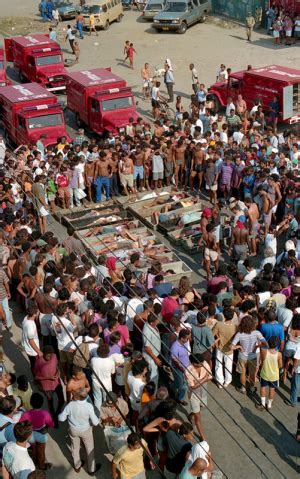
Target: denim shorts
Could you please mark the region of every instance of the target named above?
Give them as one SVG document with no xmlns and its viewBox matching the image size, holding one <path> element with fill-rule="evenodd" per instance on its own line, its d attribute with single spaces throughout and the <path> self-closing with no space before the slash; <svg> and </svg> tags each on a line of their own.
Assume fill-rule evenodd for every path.
<svg viewBox="0 0 300 479">
<path fill-rule="evenodd" d="M 32 435 L 29 440 L 30 443 L 33 444 L 37 442 L 38 443 L 46 443 L 48 440 L 48 433 L 44 434 L 38 431 L 34 431 L 33 430 Z"/>
</svg>

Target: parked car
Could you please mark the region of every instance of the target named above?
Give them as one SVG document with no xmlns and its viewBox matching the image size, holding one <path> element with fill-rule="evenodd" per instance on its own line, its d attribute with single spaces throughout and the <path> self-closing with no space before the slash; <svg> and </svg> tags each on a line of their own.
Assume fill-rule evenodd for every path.
<svg viewBox="0 0 300 479">
<path fill-rule="evenodd" d="M 53 0 L 54 7 L 58 9 L 59 15 L 60 20 L 65 20 L 74 19 L 76 16 L 77 11 L 80 11 L 80 6 L 76 4 L 69 0 Z M 39 6 L 39 10 L 41 10 L 40 5 Z"/>
<path fill-rule="evenodd" d="M 84 27 L 88 29 L 90 24 L 89 18 L 90 14 L 94 15 L 96 29 L 100 28 L 107 30 L 112 22 L 116 21 L 119 22 L 122 20 L 123 14 L 122 0 L 90 0 L 80 9 L 84 19 Z"/>
<path fill-rule="evenodd" d="M 165 8 L 166 0 L 148 0 L 143 11 L 142 15 L 145 20 L 153 20 L 154 17 Z"/>
<path fill-rule="evenodd" d="M 204 22 L 206 19 L 208 14 L 211 10 L 212 6 L 211 0 L 168 0 L 164 9 L 154 17 L 153 26 L 157 31 L 168 30 L 174 30 L 184 34 L 188 27 L 198 22 Z"/>
</svg>

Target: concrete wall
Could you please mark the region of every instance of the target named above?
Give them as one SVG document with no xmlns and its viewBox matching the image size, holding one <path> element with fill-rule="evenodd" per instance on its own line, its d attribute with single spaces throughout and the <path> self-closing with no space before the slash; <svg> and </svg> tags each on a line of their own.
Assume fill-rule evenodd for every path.
<svg viewBox="0 0 300 479">
<path fill-rule="evenodd" d="M 217 14 L 221 14 L 242 21 L 244 21 L 248 12 L 252 12 L 255 17 L 255 12 L 257 7 L 262 7 L 264 13 L 267 4 L 269 3 L 265 0 L 212 0 L 213 8 L 213 12 Z"/>
</svg>

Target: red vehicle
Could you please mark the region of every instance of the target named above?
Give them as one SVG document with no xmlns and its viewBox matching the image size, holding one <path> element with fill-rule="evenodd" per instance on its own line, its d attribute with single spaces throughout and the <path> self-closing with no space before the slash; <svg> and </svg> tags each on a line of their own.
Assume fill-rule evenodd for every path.
<svg viewBox="0 0 300 479">
<path fill-rule="evenodd" d="M 0 87 L 2 87 L 10 84 L 10 83 L 6 76 L 5 58 L 4 53 L 4 49 L 2 48 L 0 48 Z"/>
<path fill-rule="evenodd" d="M 50 40 L 48 36 L 40 34 L 8 38 L 4 39 L 5 46 L 6 60 L 14 63 L 14 65 L 19 71 L 20 82 L 30 81 L 39 83 L 50 91 L 57 91 L 65 89 L 66 81 L 66 70 L 64 66 L 62 51 L 59 45 L 56 41 Z"/>
<path fill-rule="evenodd" d="M 217 82 L 210 87 L 208 98 L 213 99 L 217 110 L 222 106 L 225 106 L 229 97 L 235 101 L 240 93 L 247 104 L 248 109 L 252 108 L 255 100 L 259 98 L 265 111 L 269 111 L 269 105 L 275 96 L 279 97 L 280 107 L 280 114 L 279 121 L 291 124 L 296 123 L 300 121 L 300 70 L 274 65 L 231 73 L 227 82 Z"/>
<path fill-rule="evenodd" d="M 35 145 L 42 135 L 46 136 L 44 143 L 46 147 L 48 145 L 56 144 L 59 137 L 66 136 L 70 142 L 72 140 L 66 132 L 63 111 L 54 94 L 48 91 L 40 85 L 35 83 L 30 83 L 26 84 L 8 86 L 0 88 L 0 115 L 2 126 L 4 127 L 6 140 L 11 143 L 16 144 L 20 144 Z"/>
<path fill-rule="evenodd" d="M 138 118 L 136 111 L 133 93 L 124 80 L 112 73 L 110 68 L 100 68 L 96 69 L 77 72 L 68 74 L 68 78 L 66 90 L 68 108 L 75 113 L 77 126 L 87 125 L 91 130 L 100 135 L 106 132 L 121 133 L 125 130 L 125 126 L 129 124 L 129 118 L 133 118 L 135 122 Z"/>
</svg>

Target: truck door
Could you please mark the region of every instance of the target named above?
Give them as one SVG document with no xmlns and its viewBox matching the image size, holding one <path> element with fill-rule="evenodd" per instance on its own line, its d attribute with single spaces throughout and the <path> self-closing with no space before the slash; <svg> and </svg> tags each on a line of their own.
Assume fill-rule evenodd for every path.
<svg viewBox="0 0 300 479">
<path fill-rule="evenodd" d="M 294 85 L 289 85 L 283 88 L 283 97 L 282 101 L 283 107 L 283 120 L 285 120 L 293 117 L 294 116 L 293 107 L 293 89 Z"/>
<path fill-rule="evenodd" d="M 99 102 L 100 101 L 95 98 L 91 98 L 90 97 L 88 106 L 89 110 L 89 119 L 90 117 L 89 125 L 91 129 L 92 130 L 98 132 L 102 131 L 100 104 Z"/>
<path fill-rule="evenodd" d="M 11 62 L 13 62 L 14 58 L 13 51 L 13 39 L 9 38 L 5 38 L 4 40 L 6 59 L 6 61 Z"/>
<path fill-rule="evenodd" d="M 237 99 L 238 94 L 242 93 L 241 92 L 241 82 L 237 79 L 230 77 L 228 82 L 227 97 L 232 97 L 233 101 L 236 101 Z"/>
<path fill-rule="evenodd" d="M 187 20 L 187 24 L 190 25 L 195 22 L 196 22 L 198 9 L 197 8 L 193 2 L 194 1 L 189 1 L 188 4 Z"/>
<path fill-rule="evenodd" d="M 28 73 L 28 78 L 32 81 L 36 80 L 36 68 L 35 61 L 34 57 L 30 56 L 28 58 L 27 67 L 26 69 Z"/>
</svg>

